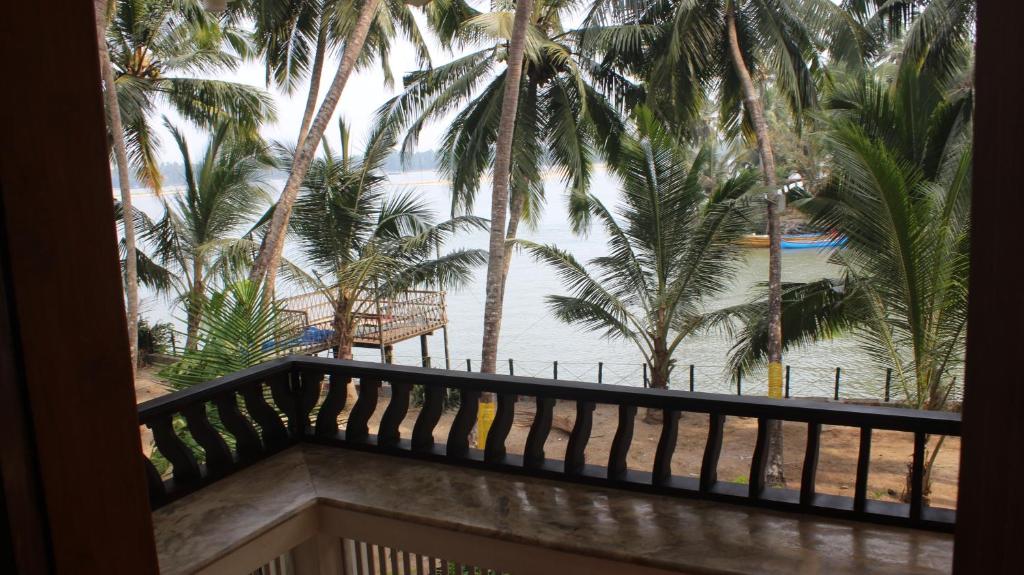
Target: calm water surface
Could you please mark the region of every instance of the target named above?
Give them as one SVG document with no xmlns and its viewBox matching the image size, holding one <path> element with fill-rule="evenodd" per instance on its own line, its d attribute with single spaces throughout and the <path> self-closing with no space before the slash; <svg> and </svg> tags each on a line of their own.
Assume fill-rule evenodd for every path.
<svg viewBox="0 0 1024 575">
<path fill-rule="evenodd" d="M 552 377 L 553 361 L 558 361 L 559 379 L 597 380 L 598 362 L 604 362 L 603 382 L 642 386 L 641 354 L 630 342 L 606 339 L 559 322 L 549 311 L 543 299 L 550 294 L 564 293 L 556 275 L 546 266 L 533 262 L 526 253 L 514 255 L 508 281 L 499 353 L 499 371 L 508 372 L 507 357 L 514 360 L 516 375 Z M 841 383 L 843 396 L 879 396 L 885 371 L 871 362 L 850 339 L 843 339 L 788 353 L 784 362 L 792 366 L 791 383 L 793 395 L 831 396 L 836 366 L 842 366 Z M 683 389 L 689 386 L 689 364 L 693 364 L 697 391 L 736 392 L 736 381 L 724 368 L 731 342 L 722 335 L 712 334 L 692 337 L 682 343 L 676 354 L 677 366 L 671 386 Z M 480 268 L 470 284 L 448 293 L 450 355 L 453 368 L 465 369 L 467 357 L 478 367 L 482 329 L 485 269 Z M 564 185 L 555 177 L 546 182 L 547 204 L 537 228 L 522 230 L 520 236 L 533 241 L 557 244 L 583 262 L 606 253 L 606 235 L 596 225 L 585 238 L 574 235 L 570 229 L 565 207 Z M 744 265 L 726 291 L 717 300 L 706 302 L 709 309 L 743 302 L 755 295 L 757 285 L 767 278 L 768 252 L 764 249 L 747 250 Z M 806 281 L 839 276 L 839 268 L 828 263 L 826 254 L 815 250 L 787 250 L 783 252 L 783 281 Z M 391 175 L 394 189 L 415 189 L 428 198 L 440 218 L 448 212 L 449 189 L 432 171 Z M 172 320 L 180 324 L 181 311 L 173 309 L 173 302 L 144 293 L 143 313 L 152 320 Z M 618 184 L 613 177 L 602 171 L 596 172 L 592 190 L 606 205 L 617 205 Z M 396 363 L 419 364 L 419 340 L 410 340 L 395 347 Z M 765 393 L 764 374 L 754 373 L 741 379 L 743 395 Z M 450 247 L 487 248 L 486 231 L 458 237 Z M 444 365 L 443 341 L 440 333 L 428 339 L 434 366 Z M 139 195 L 135 204 L 155 218 L 163 212 L 158 199 Z M 357 359 L 380 361 L 379 351 L 363 349 L 355 351 Z M 486 193 L 482 193 L 475 212 L 486 217 L 490 208 Z"/>
</svg>

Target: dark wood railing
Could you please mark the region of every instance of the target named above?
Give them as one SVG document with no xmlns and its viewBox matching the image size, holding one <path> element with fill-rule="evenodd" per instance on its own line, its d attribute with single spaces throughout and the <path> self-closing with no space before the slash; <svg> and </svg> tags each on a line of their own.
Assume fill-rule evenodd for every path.
<svg viewBox="0 0 1024 575">
<path fill-rule="evenodd" d="M 170 465 L 169 479 L 164 479 L 150 460 L 146 460 L 153 506 L 158 507 L 295 443 L 310 442 L 547 478 L 784 510 L 951 532 L 956 511 L 926 506 L 924 499 L 925 446 L 928 436 L 960 436 L 960 414 L 797 400 L 778 400 L 438 370 L 297 356 L 274 361 L 143 403 L 139 408 L 140 421 L 152 430 L 157 449 Z M 909 504 L 867 498 L 872 431 L 906 431 L 914 436 Z M 822 425 L 860 428 L 854 495 L 849 497 L 821 493 L 814 489 Z M 775 488 L 766 483 L 769 421 L 806 423 L 807 439 L 799 490 Z M 716 476 L 727 417 L 757 418 L 758 424 L 747 484 L 722 481 Z M 681 413 L 708 414 L 709 430 L 698 478 L 673 475 L 671 467 Z M 650 472 L 626 468 L 637 409 L 661 410 L 662 431 Z M 584 454 L 591 432 L 593 411 L 598 403 L 618 406 L 618 424 L 607 462 L 588 462 Z M 576 416 L 563 461 L 547 457 L 543 447 L 552 427 L 554 406 L 558 399 L 576 403 Z M 507 453 L 506 446 L 517 399 L 534 398 L 536 409 L 522 455 Z M 496 394 L 497 411 L 483 451 L 470 447 L 470 436 L 475 423 L 479 397 L 486 392 Z M 462 400 L 446 437 L 436 437 L 435 430 L 443 412 L 447 390 L 458 390 Z M 400 425 L 408 414 L 413 386 L 423 386 L 423 403 L 410 437 L 401 436 Z M 348 414 L 346 429 L 339 428 L 338 417 L 346 406 L 348 382 L 359 380 L 359 395 Z M 384 383 L 390 386 L 390 396 L 374 435 L 369 424 Z"/>
</svg>

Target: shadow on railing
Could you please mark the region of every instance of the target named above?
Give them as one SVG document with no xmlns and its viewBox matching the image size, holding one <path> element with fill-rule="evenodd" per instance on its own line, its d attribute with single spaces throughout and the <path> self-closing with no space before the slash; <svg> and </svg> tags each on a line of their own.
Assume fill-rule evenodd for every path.
<svg viewBox="0 0 1024 575">
<path fill-rule="evenodd" d="M 925 447 L 929 436 L 960 436 L 960 414 L 794 400 L 778 400 L 447 371 L 299 356 L 290 356 L 140 404 L 140 423 L 151 428 L 158 451 L 170 464 L 170 478 L 165 480 L 150 458 L 146 458 L 151 500 L 156 508 L 296 443 L 311 442 L 540 477 L 850 519 L 946 531 L 951 531 L 956 518 L 953 510 L 929 507 L 924 500 Z M 907 431 L 914 436 L 909 486 L 909 505 L 867 498 L 872 431 Z M 823 425 L 852 426 L 860 430 L 854 494 L 850 497 L 820 493 L 814 488 Z M 807 440 L 799 490 L 776 488 L 766 485 L 768 423 L 773 420 L 807 424 Z M 756 418 L 758 422 L 747 485 L 719 480 L 717 473 L 727 416 Z M 708 414 L 709 429 L 698 478 L 673 475 L 671 461 L 676 448 L 679 418 L 682 412 Z M 662 430 L 650 471 L 629 470 L 626 464 L 638 408 L 661 411 Z M 584 460 L 597 403 L 618 406 L 618 425 L 605 466 Z M 547 457 L 543 448 L 552 428 L 554 407 L 557 400 L 575 402 L 576 416 L 563 461 Z M 516 399 L 533 398 L 537 406 L 522 455 L 506 453 L 506 439 L 512 426 Z M 470 441 L 482 392 L 496 394 L 497 412 L 483 450 L 472 449 Z M 446 438 L 435 438 L 448 390 L 458 390 L 462 400 Z M 414 386 L 421 386 L 423 404 L 410 437 L 402 437 L 399 426 L 408 414 Z M 346 406 L 348 383 L 359 378 L 359 397 L 350 410 L 344 431 L 337 420 Z M 384 383 L 390 386 L 390 397 L 375 435 L 369 429 Z"/>
</svg>

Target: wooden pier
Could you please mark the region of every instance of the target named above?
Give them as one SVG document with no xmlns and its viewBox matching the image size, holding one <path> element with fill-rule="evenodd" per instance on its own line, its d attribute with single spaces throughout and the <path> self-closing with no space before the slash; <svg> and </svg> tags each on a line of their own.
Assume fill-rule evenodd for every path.
<svg viewBox="0 0 1024 575">
<path fill-rule="evenodd" d="M 370 294 L 361 295 L 352 308 L 356 325 L 354 345 L 358 347 L 381 349 L 388 354 L 396 343 L 419 337 L 424 357 L 429 359 L 425 338 L 447 325 L 445 291 L 408 290 L 395 296 L 377 299 Z M 331 349 L 337 345 L 337 335 L 334 329 L 334 306 L 323 292 L 315 291 L 287 298 L 281 301 L 285 313 L 293 316 L 289 323 L 297 327 L 296 333 L 301 334 L 299 348 L 302 353 L 312 355 Z"/>
</svg>

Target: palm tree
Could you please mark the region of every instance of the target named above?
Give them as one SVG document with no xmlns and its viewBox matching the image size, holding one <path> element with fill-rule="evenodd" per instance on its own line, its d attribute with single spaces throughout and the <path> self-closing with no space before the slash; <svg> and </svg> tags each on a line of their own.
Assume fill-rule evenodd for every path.
<svg viewBox="0 0 1024 575">
<path fill-rule="evenodd" d="M 756 142 L 765 187 L 769 242 L 768 304 L 769 308 L 768 347 L 769 396 L 782 398 L 781 237 L 782 233 L 775 158 L 759 85 L 771 81 L 788 102 L 797 121 L 816 101 L 814 70 L 821 69 L 817 57 L 818 39 L 807 23 L 816 21 L 806 17 L 829 2 L 825 0 L 677 0 L 636 3 L 631 0 L 598 1 L 588 18 L 598 24 L 615 18 L 608 8 L 618 8 L 618 22 L 625 24 L 593 36 L 594 47 L 620 63 L 623 69 L 647 80 L 653 109 L 684 134 L 711 92 L 718 99 L 720 120 L 729 131 L 742 131 Z M 772 421 L 769 425 L 768 481 L 783 484 L 781 423 Z"/>
<path fill-rule="evenodd" d="M 338 37 L 344 37 L 344 49 L 335 75 L 307 131 L 301 134 L 292 160 L 289 177 L 276 204 L 263 241 L 250 274 L 250 279 L 266 281 L 269 285 L 269 293 L 273 293 L 277 264 L 281 259 L 288 224 L 297 195 L 349 77 L 356 67 L 370 60 L 372 54 L 379 53 L 385 66 L 390 39 L 397 27 L 415 40 L 421 59 L 426 59 L 427 55 L 411 13 L 404 4 L 425 7 L 429 22 L 441 29 L 442 40 L 450 35 L 461 15 L 470 9 L 460 0 L 407 1 L 391 0 L 365 0 L 361 4 L 351 3 L 338 4 L 338 17 L 326 21 L 336 23 L 340 30 Z M 313 73 L 310 94 L 307 100 L 307 111 L 311 106 L 311 100 L 315 100 L 314 92 L 319 89 L 319 78 Z M 271 23 L 267 30 L 296 30 L 290 26 L 276 27 Z M 358 16 L 352 17 L 355 6 L 359 6 Z M 322 27 L 324 22 L 322 13 L 318 25 Z M 370 48 L 364 55 L 364 45 Z M 314 58 L 313 70 L 317 66 Z"/>
<path fill-rule="evenodd" d="M 374 302 L 415 286 L 441 281 L 447 286 L 457 285 L 469 278 L 473 267 L 483 263 L 485 256 L 481 250 L 459 250 L 435 257 L 436 248 L 460 228 L 485 227 L 485 221 L 471 216 L 458 217 L 442 223 L 434 223 L 427 205 L 412 192 L 387 193 L 387 177 L 380 171 L 395 142 L 389 132 L 375 132 L 359 161 L 349 157 L 345 124 L 340 122 L 344 152 L 336 157 L 324 141 L 324 153 L 312 163 L 296 205 L 291 226 L 299 241 L 300 252 L 314 269 L 315 282 L 334 307 L 334 329 L 338 342 L 335 352 L 337 357 L 350 359 L 359 315 L 373 313 Z"/>
<path fill-rule="evenodd" d="M 548 296 L 549 307 L 560 320 L 634 343 L 639 349 L 650 371 L 652 388 L 668 388 L 674 364 L 673 356 L 686 337 L 719 321 L 717 314 L 705 311 L 704 302 L 724 291 L 744 259 L 735 241 L 745 233 L 752 211 L 745 196 L 758 185 L 755 171 L 743 171 L 705 191 L 702 180 L 712 154 L 708 146 L 694 153 L 684 149 L 660 128 L 648 112 L 640 109 L 641 138 L 623 146 L 622 159 L 615 169 L 622 181 L 622 204 L 614 211 L 592 196 L 586 199 L 591 215 L 603 225 L 609 237 L 609 255 L 592 259 L 585 265 L 558 247 L 522 242 L 537 259 L 553 266 L 570 294 Z"/>
<path fill-rule="evenodd" d="M 900 68 L 895 78 L 872 75 L 842 84 L 826 103 L 833 112 L 828 139 L 833 159 L 832 177 L 819 194 L 800 205 L 815 225 L 842 233 L 848 240 L 845 249 L 832 251 L 831 260 L 845 269 L 844 277 L 786 286 L 784 297 L 786 348 L 851 333 L 880 365 L 892 368 L 909 406 L 925 409 L 942 409 L 949 394 L 957 367 L 963 361 L 967 303 L 969 213 L 972 147 L 971 134 L 972 98 L 960 79 L 941 80 L 943 75 L 908 66 Z M 764 306 L 762 301 L 739 309 L 745 324 L 734 350 L 734 362 L 745 365 L 762 361 L 765 355 Z M 927 474 L 941 445 L 936 444 L 927 463 Z"/>
<path fill-rule="evenodd" d="M 239 138 L 225 122 L 212 133 L 201 162 L 193 163 L 186 141 L 176 127 L 166 123 L 176 142 L 184 165 L 185 189 L 182 194 L 164 200 L 165 215 L 148 230 L 144 237 L 155 246 L 156 261 L 176 271 L 179 293 L 186 310 L 186 349 L 195 349 L 198 344 L 197 337 L 212 278 L 227 278 L 229 283 L 246 272 L 255 246 L 246 229 L 271 201 L 260 179 L 269 162 L 256 144 Z"/>
<path fill-rule="evenodd" d="M 484 356 L 493 355 L 500 322 L 500 306 L 512 254 L 511 241 L 517 236 L 520 223 L 537 218 L 545 196 L 540 172 L 546 162 L 563 174 L 570 190 L 570 202 L 578 202 L 587 194 L 596 150 L 610 156 L 624 128 L 616 104 L 601 93 L 606 84 L 615 84 L 634 92 L 639 88 L 616 76 L 579 50 L 581 30 L 563 29 L 562 22 L 573 5 L 556 0 L 541 0 L 528 12 L 523 61 L 518 84 L 511 82 L 509 62 L 513 15 L 505 9 L 482 14 L 467 20 L 459 36 L 465 41 L 484 41 L 486 46 L 443 66 L 415 72 L 406 77 L 406 89 L 378 110 L 378 121 L 406 131 L 402 150 L 411 153 L 425 124 L 444 119 L 452 110 L 460 110 L 445 134 L 440 152 L 441 171 L 452 180 L 453 212 L 471 212 L 482 179 L 493 168 L 495 174 L 502 173 L 498 161 L 502 117 L 510 109 L 503 103 L 508 88 L 518 86 L 507 179 L 495 176 L 506 215 L 492 214 L 492 240 L 501 232 L 501 255 L 500 276 L 488 288 L 489 314 Z M 573 222 L 578 228 L 584 224 L 586 209 L 572 211 L 581 217 Z M 499 217 L 508 224 L 495 227 Z M 486 356 L 482 368 L 489 369 Z M 491 292 L 495 286 L 500 297 Z"/>
<path fill-rule="evenodd" d="M 155 153 L 159 143 L 152 124 L 159 106 L 164 103 L 184 118 L 200 127 L 211 129 L 220 122 L 229 121 L 240 131 L 255 134 L 262 123 L 274 120 L 275 114 L 271 98 L 256 87 L 209 78 L 238 68 L 240 57 L 248 56 L 250 50 L 246 35 L 228 25 L 222 25 L 217 18 L 205 10 L 201 0 L 119 0 L 114 9 L 113 18 L 106 30 L 106 40 L 115 74 L 117 91 L 129 161 L 138 179 L 159 191 L 161 180 Z"/>
<path fill-rule="evenodd" d="M 105 36 L 106 27 L 109 20 L 109 6 L 106 0 L 97 0 L 95 4 L 98 48 L 101 72 L 104 84 L 104 98 L 109 127 L 112 135 L 111 145 L 116 163 L 123 212 L 129 215 L 128 220 L 134 220 L 132 207 L 128 156 L 125 139 L 125 133 L 122 126 L 118 92 Z M 124 271 L 125 279 L 126 313 L 130 360 L 134 374 L 138 360 L 138 344 L 137 329 L 139 304 L 138 299 L 138 283 L 136 233 L 134 225 L 128 225 L 124 227 L 125 263 Z"/>
</svg>

